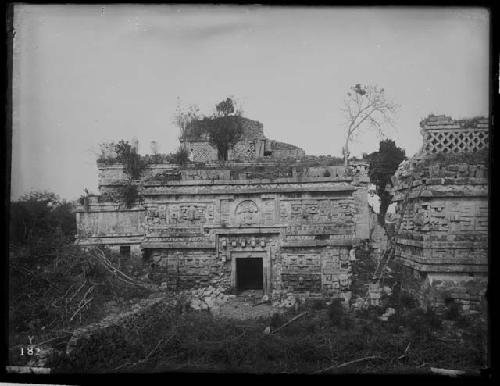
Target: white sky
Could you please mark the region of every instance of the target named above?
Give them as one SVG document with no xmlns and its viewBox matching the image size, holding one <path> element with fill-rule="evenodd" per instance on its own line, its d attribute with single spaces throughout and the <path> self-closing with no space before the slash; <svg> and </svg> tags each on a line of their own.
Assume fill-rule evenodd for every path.
<svg viewBox="0 0 500 386">
<path fill-rule="evenodd" d="M 171 124 L 178 96 L 186 104 L 197 104 L 207 114 L 217 102 L 232 94 L 241 102 L 247 117 L 263 122 L 266 137 L 300 146 L 309 154 L 328 154 L 340 156 L 345 127 L 341 111 L 344 95 L 354 83 L 375 84 L 385 88 L 387 96 L 402 107 L 396 117 L 396 129 L 389 130 L 388 135 L 411 156 L 418 150 L 422 142 L 418 122 L 430 113 L 450 115 L 457 118 L 488 114 L 489 60 L 489 15 L 486 9 L 430 8 L 322 8 L 219 6 L 131 5 L 31 5 L 15 4 L 13 77 L 12 199 L 32 189 L 50 190 L 67 199 L 77 198 L 85 187 L 97 192 L 96 154 L 99 142 L 138 138 L 141 153 L 149 153 L 151 140 L 159 141 L 161 153 L 173 151 L 178 147 L 178 129 Z M 378 150 L 378 136 L 366 131 L 350 148 L 355 155 Z"/>
</svg>

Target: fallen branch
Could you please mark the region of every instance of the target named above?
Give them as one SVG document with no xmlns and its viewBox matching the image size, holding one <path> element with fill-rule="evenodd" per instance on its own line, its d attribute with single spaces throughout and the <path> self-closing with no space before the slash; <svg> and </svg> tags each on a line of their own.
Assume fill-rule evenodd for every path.
<svg viewBox="0 0 500 386">
<path fill-rule="evenodd" d="M 68 301 L 68 303 L 72 301 L 72 300 L 80 291 L 85 285 L 87 282 L 87 280 L 84 280 L 84 282 L 82 284 L 76 291 L 68 300 L 67 303 Z"/>
<path fill-rule="evenodd" d="M 88 289 L 83 296 L 79 304 L 80 304 L 86 300 L 87 296 L 90 292 L 92 292 L 95 287 L 94 285 L 88 288 Z"/>
<path fill-rule="evenodd" d="M 69 320 L 72 321 L 77 314 L 87 305 L 93 300 L 93 297 L 89 299 L 81 305 L 79 307 L 75 312 L 70 318 Z"/>
<path fill-rule="evenodd" d="M 357 363 L 368 360 L 377 359 L 385 359 L 379 356 L 369 356 L 367 357 L 366 357 L 358 359 L 343 363 L 339 365 L 333 365 L 324 369 L 315 372 L 318 373 L 322 373 L 331 370 L 331 369 L 344 367 L 352 364 Z"/>
<path fill-rule="evenodd" d="M 118 279 L 127 284 L 147 289 L 151 289 L 147 284 L 141 283 L 130 277 L 113 265 L 113 264 L 100 249 L 96 248 L 97 249 L 93 250 L 97 252 L 90 254 L 95 258 L 110 272 Z"/>
<path fill-rule="evenodd" d="M 409 342 L 405 350 L 403 351 L 405 352 L 396 359 L 401 360 L 406 357 L 407 357 L 407 353 L 410 347 L 411 343 L 412 342 Z"/>
<path fill-rule="evenodd" d="M 296 316 L 275 330 L 270 333 L 273 334 L 277 332 L 290 324 L 308 313 L 307 311 Z"/>
</svg>

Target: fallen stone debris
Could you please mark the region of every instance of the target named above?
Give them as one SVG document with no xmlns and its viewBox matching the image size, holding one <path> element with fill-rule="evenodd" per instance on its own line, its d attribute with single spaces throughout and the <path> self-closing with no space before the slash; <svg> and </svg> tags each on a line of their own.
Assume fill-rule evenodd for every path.
<svg viewBox="0 0 500 386">
<path fill-rule="evenodd" d="M 389 308 L 391 307 L 387 308 L 384 314 L 380 316 L 379 317 L 378 319 L 382 321 L 388 321 L 391 316 L 395 315 L 396 312 L 394 308 Z"/>
<path fill-rule="evenodd" d="M 221 288 L 215 288 L 211 286 L 204 288 L 194 289 L 183 293 L 188 296 L 189 300 L 189 304 L 192 309 L 197 310 L 207 310 L 217 312 L 222 304 L 227 303 L 229 299 L 237 297 L 235 295 L 231 295 L 225 294 Z"/>
</svg>

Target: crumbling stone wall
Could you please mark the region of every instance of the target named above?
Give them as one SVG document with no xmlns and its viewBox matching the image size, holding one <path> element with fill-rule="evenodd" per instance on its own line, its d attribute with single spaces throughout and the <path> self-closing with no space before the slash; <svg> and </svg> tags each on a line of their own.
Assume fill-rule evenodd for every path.
<svg viewBox="0 0 500 386">
<path fill-rule="evenodd" d="M 427 154 L 446 153 L 475 152 L 483 150 L 488 148 L 488 142 L 489 138 L 488 133 L 488 119 L 483 117 L 479 117 L 467 120 L 454 120 L 450 117 L 444 115 L 438 116 L 431 115 L 421 122 L 422 133 L 424 140 L 423 152 Z"/>
<path fill-rule="evenodd" d="M 268 148 L 272 158 L 281 159 L 286 159 L 290 158 L 299 159 L 303 158 L 305 155 L 305 151 L 299 147 L 285 143 L 273 140 L 270 140 Z"/>
<path fill-rule="evenodd" d="M 420 154 L 400 165 L 393 180 L 393 202 L 397 204 L 395 222 L 402 215 L 401 227 L 396 238 L 396 255 L 402 266 L 402 283 L 405 290 L 415 296 L 423 306 L 442 308 L 454 302 L 459 303 L 464 311 L 479 310 L 481 300 L 486 290 L 488 266 L 488 164 L 484 152 L 472 153 L 462 152 L 457 155 L 436 155 Z"/>
<path fill-rule="evenodd" d="M 178 290 L 196 288 L 201 288 L 210 286 L 226 289 L 230 288 L 229 278 L 230 274 L 230 270 L 217 256 L 214 250 L 210 249 L 163 249 L 160 248 L 156 249 L 152 249 L 148 259 L 151 263 L 151 268 L 150 279 L 170 290 Z"/>
<path fill-rule="evenodd" d="M 268 155 L 275 159 L 300 158 L 305 156 L 304 150 L 298 147 L 278 141 L 269 140 L 264 136 L 262 123 L 242 117 L 235 116 L 230 118 L 237 120 L 242 128 L 242 134 L 241 138 L 228 152 L 228 160 L 249 161 Z M 191 160 L 195 162 L 210 162 L 218 159 L 217 149 L 209 143 L 208 134 L 202 130 L 203 121 L 194 121 L 186 130 L 185 136 L 180 142 L 185 145 L 190 153 Z"/>
</svg>

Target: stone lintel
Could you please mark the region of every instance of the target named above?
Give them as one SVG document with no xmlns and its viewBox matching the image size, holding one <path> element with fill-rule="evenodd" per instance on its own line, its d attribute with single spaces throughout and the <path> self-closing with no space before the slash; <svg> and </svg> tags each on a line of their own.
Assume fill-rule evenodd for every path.
<svg viewBox="0 0 500 386">
<path fill-rule="evenodd" d="M 215 242 L 193 242 L 189 241 L 183 242 L 151 242 L 145 241 L 141 243 L 141 248 L 146 249 L 205 249 L 209 249 L 214 250 L 216 247 Z"/>
<path fill-rule="evenodd" d="M 105 235 L 96 235 L 84 236 L 80 236 L 79 235 L 80 239 L 86 238 L 84 239 L 92 239 L 97 240 L 109 238 L 111 239 L 118 238 L 144 238 L 145 233 L 128 233 L 116 234 L 108 233 Z"/>
<path fill-rule="evenodd" d="M 88 246 L 111 245 L 123 245 L 140 244 L 144 239 L 144 235 L 138 235 L 134 236 L 121 236 L 89 237 L 75 240 L 75 245 L 82 246 Z"/>
<path fill-rule="evenodd" d="M 348 239 L 340 240 L 313 240 L 291 241 L 284 241 L 279 245 L 283 248 L 292 248 L 311 247 L 315 247 L 338 246 L 352 246 L 356 241 L 352 238 Z"/>
<path fill-rule="evenodd" d="M 247 226 L 243 228 L 237 227 L 212 227 L 213 231 L 216 235 L 229 235 L 252 234 L 278 234 L 282 232 L 285 227 L 284 225 L 274 225 L 272 226 Z M 209 228 L 208 226 L 204 228 Z"/>
</svg>

